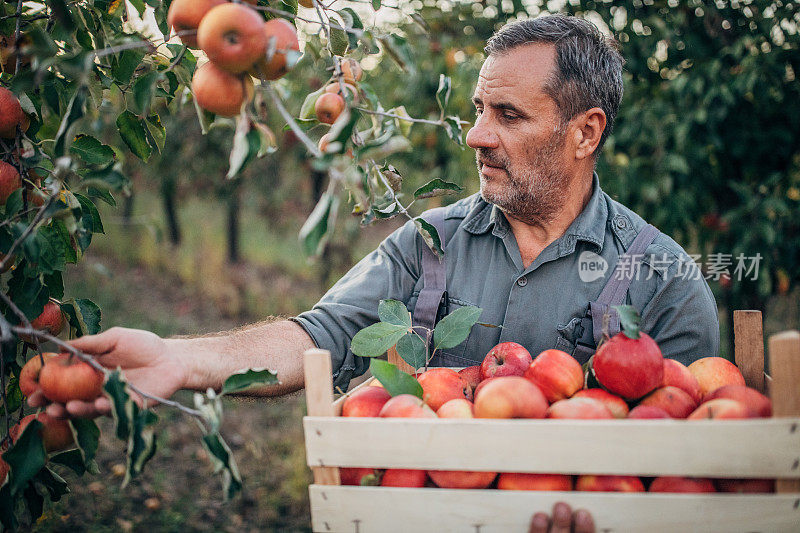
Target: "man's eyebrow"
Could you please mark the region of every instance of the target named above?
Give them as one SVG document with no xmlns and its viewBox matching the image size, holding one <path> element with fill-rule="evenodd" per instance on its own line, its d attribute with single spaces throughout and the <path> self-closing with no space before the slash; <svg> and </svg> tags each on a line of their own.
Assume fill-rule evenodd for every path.
<svg viewBox="0 0 800 533">
<path fill-rule="evenodd" d="M 525 114 L 523 110 L 513 104 L 509 102 L 497 102 L 499 103 L 490 104 L 490 107 L 501 110 L 509 110 L 519 114 Z M 472 99 L 473 104 L 477 107 L 483 105 L 483 101 L 479 97 L 473 96 Z"/>
</svg>

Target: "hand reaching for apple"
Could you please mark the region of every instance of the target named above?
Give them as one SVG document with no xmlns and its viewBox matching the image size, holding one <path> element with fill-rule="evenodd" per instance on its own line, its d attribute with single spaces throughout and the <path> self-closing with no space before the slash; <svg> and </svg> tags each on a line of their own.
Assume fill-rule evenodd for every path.
<svg viewBox="0 0 800 533">
<path fill-rule="evenodd" d="M 529 533 L 595 533 L 595 526 L 592 517 L 586 510 L 580 509 L 573 513 L 571 507 L 567 504 L 563 502 L 557 502 L 553 507 L 552 518 L 542 511 L 537 513 L 532 517 Z"/>
<path fill-rule="evenodd" d="M 97 362 L 110 370 L 121 368 L 127 381 L 145 393 L 162 398 L 168 398 L 186 383 L 187 369 L 181 359 L 169 353 L 167 342 L 155 334 L 147 331 L 115 327 L 97 335 L 87 336 L 69 341 L 72 346 L 88 355 L 94 356 Z M 110 414 L 110 399 L 102 395 L 91 401 L 72 399 L 63 403 L 51 403 L 39 389 L 29 395 L 28 402 L 32 407 L 42 407 L 46 405 L 48 415 L 58 418 L 77 417 L 87 418 Z M 141 403 L 142 398 L 134 395 L 135 399 Z"/>
</svg>

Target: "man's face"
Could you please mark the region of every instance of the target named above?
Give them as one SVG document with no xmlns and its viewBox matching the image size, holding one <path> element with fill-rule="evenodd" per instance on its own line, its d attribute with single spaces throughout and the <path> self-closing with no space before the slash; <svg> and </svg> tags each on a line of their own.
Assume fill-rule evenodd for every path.
<svg viewBox="0 0 800 533">
<path fill-rule="evenodd" d="M 546 44 L 531 44 L 517 47 L 500 55 L 487 58 L 482 68 L 473 98 L 476 109 L 476 122 L 467 135 L 467 144 L 475 150 L 480 178 L 480 190 L 483 198 L 501 208 L 503 212 L 529 224 L 540 224 L 553 219 L 560 211 L 571 177 L 565 143 L 566 129 L 555 101 L 544 92 L 543 87 L 556 66 L 555 46 Z"/>
</svg>

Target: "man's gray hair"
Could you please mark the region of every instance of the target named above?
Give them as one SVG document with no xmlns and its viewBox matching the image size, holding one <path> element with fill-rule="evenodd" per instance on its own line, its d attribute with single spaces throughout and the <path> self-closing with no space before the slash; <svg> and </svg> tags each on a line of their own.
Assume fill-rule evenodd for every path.
<svg viewBox="0 0 800 533">
<path fill-rule="evenodd" d="M 556 14 L 516 22 L 505 25 L 489 39 L 484 50 L 487 55 L 500 55 L 512 49 L 526 44 L 539 43 L 552 43 L 556 46 L 557 70 L 543 89 L 557 104 L 565 123 L 580 113 L 594 107 L 600 107 L 605 113 L 607 122 L 595 155 L 599 152 L 611 131 L 623 94 L 622 68 L 625 63 L 613 39 L 607 39 L 593 23 L 571 16 Z"/>
</svg>

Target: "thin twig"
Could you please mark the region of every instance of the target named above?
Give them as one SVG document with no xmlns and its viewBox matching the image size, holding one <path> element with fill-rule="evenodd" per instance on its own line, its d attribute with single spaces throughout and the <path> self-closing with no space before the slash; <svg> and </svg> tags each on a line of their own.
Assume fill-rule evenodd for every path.
<svg viewBox="0 0 800 533">
<path fill-rule="evenodd" d="M 270 96 L 279 112 L 286 121 L 295 134 L 306 146 L 311 153 L 316 157 L 321 157 L 322 153 L 317 146 L 302 130 L 297 124 L 294 119 L 285 107 L 270 83 L 261 83 Z"/>
<path fill-rule="evenodd" d="M 59 191 L 53 193 L 48 197 L 43 205 L 39 209 L 34 217 L 33 221 L 29 224 L 20 236 L 12 244 L 5 256 L 0 262 L 0 272 L 4 268 L 6 263 L 13 254 L 13 253 L 32 232 L 38 224 L 44 218 L 44 214 L 52 203 L 54 199 L 61 192 Z"/>
<path fill-rule="evenodd" d="M 394 118 L 410 122 L 421 123 L 437 126 L 443 126 L 444 124 L 443 120 L 436 121 L 425 119 L 420 119 L 402 116 L 394 114 L 381 111 L 375 111 L 360 107 L 356 107 L 355 109 L 370 114 L 383 116 L 391 118 Z"/>
</svg>

